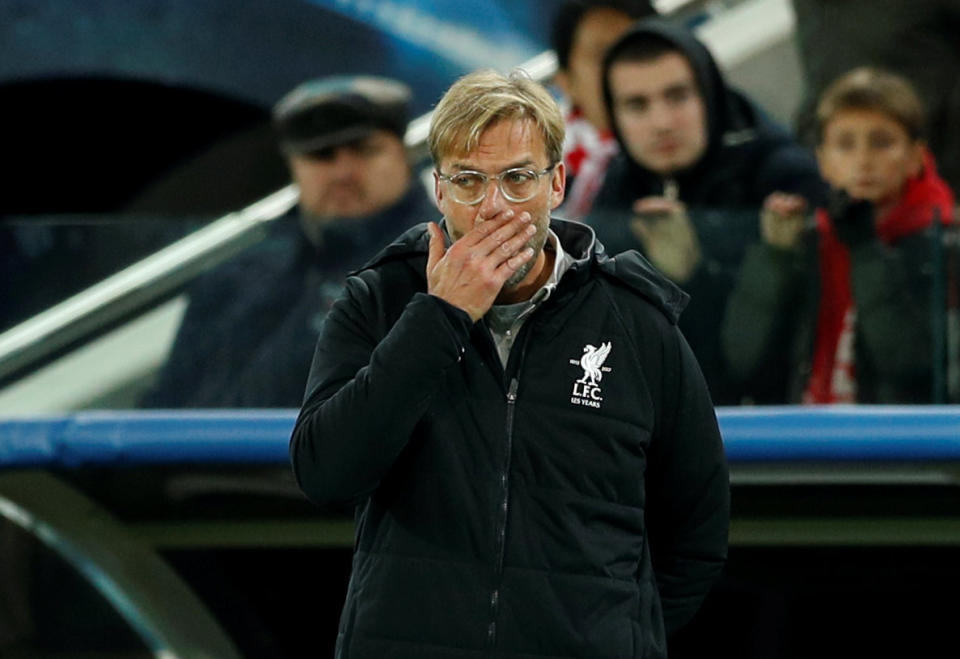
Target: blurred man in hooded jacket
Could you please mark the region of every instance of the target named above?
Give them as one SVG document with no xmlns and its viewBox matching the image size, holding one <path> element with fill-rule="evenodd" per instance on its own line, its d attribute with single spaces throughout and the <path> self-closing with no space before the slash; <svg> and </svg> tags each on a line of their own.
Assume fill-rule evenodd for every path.
<svg viewBox="0 0 960 659">
<path fill-rule="evenodd" d="M 735 280 L 745 248 L 757 239 L 758 213 L 772 194 L 790 192 L 812 204 L 822 197 L 823 187 L 813 155 L 798 145 L 787 132 L 770 121 L 758 106 L 726 84 L 710 53 L 689 31 L 656 18 L 641 20 L 608 50 L 604 63 L 604 101 L 622 152 L 610 167 L 588 220 L 611 253 L 636 248 L 692 297 L 680 326 L 697 356 L 717 405 L 739 403 L 740 395 L 729 381 L 718 338 L 727 298 Z"/>
</svg>

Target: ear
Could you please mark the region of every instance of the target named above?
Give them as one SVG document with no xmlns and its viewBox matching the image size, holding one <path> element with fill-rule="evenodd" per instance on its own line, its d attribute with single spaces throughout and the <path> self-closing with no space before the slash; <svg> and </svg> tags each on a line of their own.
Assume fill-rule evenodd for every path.
<svg viewBox="0 0 960 659">
<path fill-rule="evenodd" d="M 432 173 L 433 174 L 434 188 L 434 193 L 436 202 L 439 208 L 443 200 L 443 187 L 440 180 L 438 172 L 434 169 Z"/>
<path fill-rule="evenodd" d="M 563 202 L 565 194 L 565 186 L 566 178 L 564 161 L 560 161 L 555 166 L 551 176 L 550 203 L 551 203 L 550 210 L 556 209 Z"/>
</svg>

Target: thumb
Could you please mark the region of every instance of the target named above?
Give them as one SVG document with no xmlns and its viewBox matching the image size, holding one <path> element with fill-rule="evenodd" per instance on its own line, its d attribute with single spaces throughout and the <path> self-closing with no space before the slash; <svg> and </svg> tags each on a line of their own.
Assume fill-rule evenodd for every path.
<svg viewBox="0 0 960 659">
<path fill-rule="evenodd" d="M 778 192 L 771 192 L 764 200 L 762 208 L 762 211 L 767 211 L 776 212 L 778 205 L 782 203 L 782 194 Z"/>
<path fill-rule="evenodd" d="M 672 212 L 679 207 L 678 202 L 661 197 L 645 197 L 635 201 L 632 208 L 635 214 L 667 214 Z"/>
<path fill-rule="evenodd" d="M 427 273 L 431 272 L 439 261 L 444 256 L 445 252 L 444 242 L 442 233 L 438 226 L 435 222 L 429 222 L 427 227 L 430 238 L 429 243 L 429 248 L 427 264 Z"/>
</svg>

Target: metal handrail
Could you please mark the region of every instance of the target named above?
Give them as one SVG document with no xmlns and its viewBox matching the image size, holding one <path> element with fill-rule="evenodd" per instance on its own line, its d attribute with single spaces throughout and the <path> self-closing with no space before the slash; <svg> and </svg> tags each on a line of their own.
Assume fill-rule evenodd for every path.
<svg viewBox="0 0 960 659">
<path fill-rule="evenodd" d="M 291 208 L 298 198 L 296 188 L 290 185 L 239 211 L 225 216 L 77 294 L 0 334 L 0 382 L 26 366 L 34 363 L 133 311 L 157 301 L 191 278 L 259 240 L 266 232 L 268 224 Z"/>
</svg>

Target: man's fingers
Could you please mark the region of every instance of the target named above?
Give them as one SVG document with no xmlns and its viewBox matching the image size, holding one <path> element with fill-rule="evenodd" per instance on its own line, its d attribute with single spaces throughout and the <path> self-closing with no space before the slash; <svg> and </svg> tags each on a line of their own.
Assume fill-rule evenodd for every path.
<svg viewBox="0 0 960 659">
<path fill-rule="evenodd" d="M 517 215 L 514 211 L 509 210 L 509 217 L 504 217 L 505 221 L 498 226 L 490 225 L 488 234 L 477 245 L 480 250 L 486 253 L 491 252 L 522 229 L 524 225 L 528 224 L 530 220 L 530 215 L 526 211 Z"/>
<path fill-rule="evenodd" d="M 492 255 L 511 256 L 524 244 L 535 231 L 528 233 L 527 227 L 532 226 L 529 212 L 523 212 L 517 217 L 512 210 L 499 215 L 496 219 L 485 221 L 458 241 L 451 249 L 456 251 L 456 258 L 472 261 L 483 261 Z M 519 240 L 516 244 L 510 242 Z"/>
<path fill-rule="evenodd" d="M 526 245 L 530 238 L 536 234 L 536 227 L 531 224 L 527 224 L 511 238 L 499 244 L 496 251 L 502 258 L 508 258 L 513 256 Z"/>
<path fill-rule="evenodd" d="M 495 232 L 509 223 L 515 217 L 515 212 L 512 208 L 507 210 L 493 218 L 480 221 L 460 239 L 466 246 L 474 246 L 489 238 Z"/>
<path fill-rule="evenodd" d="M 531 215 L 527 212 L 523 212 L 514 220 L 501 227 L 489 235 L 478 247 L 487 253 L 492 253 L 499 248 L 503 252 L 513 253 L 515 249 L 510 249 L 505 246 L 518 237 L 524 237 L 522 243 L 536 230 L 528 231 L 532 227 L 531 220 Z"/>
<path fill-rule="evenodd" d="M 520 252 L 506 260 L 498 266 L 496 272 L 502 280 L 500 283 L 504 282 L 515 272 L 532 258 L 534 254 L 534 250 L 528 246 Z"/>
</svg>

